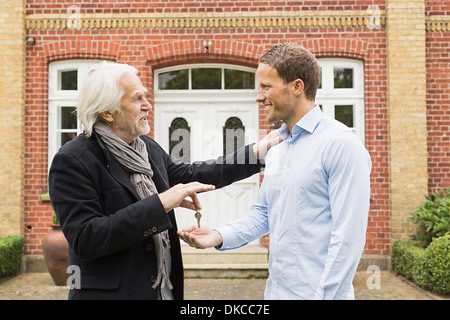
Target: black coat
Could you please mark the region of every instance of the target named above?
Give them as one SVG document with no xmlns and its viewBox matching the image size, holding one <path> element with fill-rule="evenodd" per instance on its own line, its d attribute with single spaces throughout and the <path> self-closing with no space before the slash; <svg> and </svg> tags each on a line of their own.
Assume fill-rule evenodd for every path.
<svg viewBox="0 0 450 320">
<path fill-rule="evenodd" d="M 157 194 L 140 200 L 127 174 L 95 132 L 90 138 L 82 134 L 64 145 L 54 157 L 49 174 L 49 190 L 51 202 L 69 244 L 69 264 L 79 266 L 81 278 L 81 289 L 70 289 L 69 299 L 157 299 L 157 291 L 151 288 L 157 274 L 157 261 L 152 236 L 168 229 L 171 245 L 172 271 L 170 275 L 175 299 L 183 299 L 183 269 L 179 238 L 176 233 L 177 227 L 173 210 L 166 214 Z M 153 180 L 160 193 L 179 183 L 185 183 L 196 181 L 214 185 L 218 188 L 260 172 L 262 164 L 256 160 L 251 148 L 247 146 L 226 157 L 220 157 L 218 161 L 212 161 L 190 164 L 185 164 L 174 160 L 153 140 L 146 136 L 141 136 L 148 150 L 150 163 L 154 173 Z M 245 153 L 245 164 L 229 165 L 243 159 Z"/>
</svg>

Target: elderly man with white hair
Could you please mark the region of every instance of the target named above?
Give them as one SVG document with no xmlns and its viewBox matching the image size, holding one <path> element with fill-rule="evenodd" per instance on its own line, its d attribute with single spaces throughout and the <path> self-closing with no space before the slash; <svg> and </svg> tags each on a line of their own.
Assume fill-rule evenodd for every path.
<svg viewBox="0 0 450 320">
<path fill-rule="evenodd" d="M 173 209 L 180 206 L 194 210 L 201 209 L 196 193 L 222 187 L 260 172 L 263 165 L 258 159 L 264 157 L 266 150 L 281 140 L 276 134 L 271 134 L 257 144 L 245 146 L 234 153 L 211 161 L 188 164 L 176 160 L 169 155 L 153 140 L 147 136 L 150 130 L 148 119 L 151 106 L 147 100 L 147 91 L 137 75 L 138 71 L 132 66 L 108 63 L 100 66 L 90 72 L 86 85 L 81 91 L 77 109 L 77 115 L 85 132 L 63 146 L 54 157 L 49 174 L 49 189 L 51 202 L 69 244 L 69 264 L 79 267 L 80 283 L 69 291 L 69 299 L 183 299 L 183 269 L 176 222 Z M 246 158 L 244 163 L 235 160 Z"/>
</svg>

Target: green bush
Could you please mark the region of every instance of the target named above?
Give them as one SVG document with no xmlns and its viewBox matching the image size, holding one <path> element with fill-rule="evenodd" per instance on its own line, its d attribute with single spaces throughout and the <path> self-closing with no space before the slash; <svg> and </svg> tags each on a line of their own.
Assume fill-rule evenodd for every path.
<svg viewBox="0 0 450 320">
<path fill-rule="evenodd" d="M 422 242 L 426 246 L 430 244 L 433 238 L 440 237 L 450 231 L 450 189 L 442 190 L 444 189 L 440 189 L 430 196 L 425 196 L 426 200 L 423 205 L 418 208 L 415 212 L 411 213 L 411 221 L 418 225 L 418 231 L 416 235 L 411 236 L 413 240 Z"/>
<path fill-rule="evenodd" d="M 433 239 L 430 245 L 425 249 L 417 246 L 411 241 L 397 241 L 393 243 L 392 252 L 392 267 L 394 271 L 413 281 L 420 286 L 431 291 L 442 294 L 450 294 L 450 233 L 441 237 Z"/>
<path fill-rule="evenodd" d="M 60 224 L 58 219 L 54 211 L 52 214 L 52 223 L 56 225 L 59 225 Z"/>
<path fill-rule="evenodd" d="M 442 237 L 434 239 L 429 246 L 425 249 L 426 255 L 423 262 L 426 272 L 423 280 L 423 284 L 417 283 L 424 287 L 439 293 L 446 294 L 450 294 L 450 233 Z"/>
<path fill-rule="evenodd" d="M 0 278 L 5 276 L 17 274 L 20 271 L 21 261 L 24 241 L 22 236 L 9 236 L 4 238 L 0 238 Z"/>
<path fill-rule="evenodd" d="M 409 279 L 413 279 L 416 274 L 416 265 L 417 261 L 423 260 L 425 256 L 425 250 L 422 248 L 417 246 L 411 241 L 397 241 L 393 243 L 392 250 L 392 259 L 391 261 L 393 270 Z"/>
</svg>

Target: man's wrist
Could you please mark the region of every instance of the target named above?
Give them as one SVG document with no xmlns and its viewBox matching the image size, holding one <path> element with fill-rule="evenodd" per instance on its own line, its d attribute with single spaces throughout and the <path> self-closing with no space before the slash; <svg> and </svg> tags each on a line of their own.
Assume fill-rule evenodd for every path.
<svg viewBox="0 0 450 320">
<path fill-rule="evenodd" d="M 214 244 L 215 242 L 214 248 L 219 249 L 222 247 L 223 243 L 223 239 L 221 234 L 218 230 L 214 229 L 213 230 L 215 235 L 215 239 Z"/>
</svg>

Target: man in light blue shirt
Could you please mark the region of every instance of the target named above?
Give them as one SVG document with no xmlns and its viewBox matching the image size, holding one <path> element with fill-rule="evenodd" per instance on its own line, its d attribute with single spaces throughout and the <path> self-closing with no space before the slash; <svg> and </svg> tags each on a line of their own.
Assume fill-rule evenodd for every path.
<svg viewBox="0 0 450 320">
<path fill-rule="evenodd" d="M 371 159 L 368 153 L 362 144 L 349 128 L 334 119 L 324 116 L 319 107 L 314 105 L 315 95 L 320 82 L 320 68 L 314 56 L 304 48 L 288 44 L 281 44 L 270 49 L 261 57 L 257 72 L 260 88 L 256 99 L 266 110 L 269 122 L 283 120 L 284 124 L 279 132 L 283 142 L 271 148 L 267 154 L 264 178 L 256 201 L 245 215 L 223 227 L 212 230 L 206 227 L 198 228 L 188 228 L 179 233 L 180 238 L 196 248 L 215 247 L 222 251 L 239 247 L 270 233 L 269 275 L 265 291 L 265 299 L 355 299 L 352 281 L 364 247 L 369 207 Z"/>
</svg>

